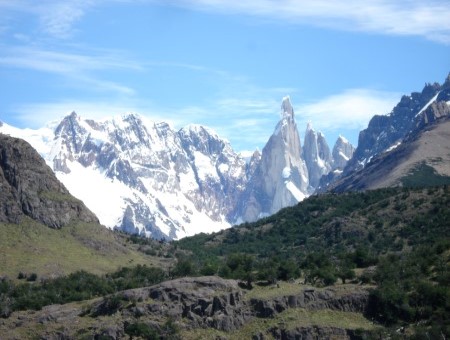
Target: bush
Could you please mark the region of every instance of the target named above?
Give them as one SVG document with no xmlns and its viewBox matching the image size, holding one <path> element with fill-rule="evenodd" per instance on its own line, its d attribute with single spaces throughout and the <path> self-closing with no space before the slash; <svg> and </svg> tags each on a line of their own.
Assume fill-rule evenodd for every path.
<svg viewBox="0 0 450 340">
<path fill-rule="evenodd" d="M 176 277 L 183 277 L 193 275 L 195 271 L 194 266 L 191 260 L 187 259 L 179 259 L 176 264 L 173 270 L 173 275 Z"/>
<path fill-rule="evenodd" d="M 154 329 L 148 325 L 144 323 L 130 323 L 126 322 L 124 328 L 125 333 L 131 337 L 129 338 L 136 337 L 140 337 L 149 340 L 156 340 L 160 339 L 157 330 Z"/>
<path fill-rule="evenodd" d="M 37 274 L 35 273 L 33 273 L 25 279 L 30 282 L 35 282 L 37 279 Z"/>
</svg>

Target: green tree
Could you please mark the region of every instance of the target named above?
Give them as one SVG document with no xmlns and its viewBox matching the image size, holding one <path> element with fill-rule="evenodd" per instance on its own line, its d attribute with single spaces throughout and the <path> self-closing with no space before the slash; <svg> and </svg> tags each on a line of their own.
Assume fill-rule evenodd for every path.
<svg viewBox="0 0 450 340">
<path fill-rule="evenodd" d="M 174 276 L 179 277 L 191 276 L 195 274 L 194 266 L 191 260 L 189 259 L 178 259 L 178 260 L 173 270 L 173 272 Z"/>
</svg>

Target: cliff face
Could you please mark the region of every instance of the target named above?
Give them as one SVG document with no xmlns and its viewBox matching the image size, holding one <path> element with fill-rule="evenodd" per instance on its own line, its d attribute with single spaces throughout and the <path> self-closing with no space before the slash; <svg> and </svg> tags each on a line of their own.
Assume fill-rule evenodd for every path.
<svg viewBox="0 0 450 340">
<path fill-rule="evenodd" d="M 86 208 L 82 202 L 74 198 L 64 186 L 58 181 L 53 172 L 35 150 L 25 141 L 0 134 L 0 222 L 13 223 L 20 223 L 23 218 L 27 216 L 43 224 L 53 228 L 60 228 L 74 220 L 86 222 L 98 222 L 96 216 Z"/>
</svg>

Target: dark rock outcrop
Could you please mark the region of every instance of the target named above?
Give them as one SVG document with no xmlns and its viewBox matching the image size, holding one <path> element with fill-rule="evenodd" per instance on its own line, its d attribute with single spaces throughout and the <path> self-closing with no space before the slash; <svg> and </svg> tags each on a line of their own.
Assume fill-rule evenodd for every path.
<svg viewBox="0 0 450 340">
<path fill-rule="evenodd" d="M 174 320 L 187 320 L 190 328 L 213 328 L 225 331 L 231 331 L 239 328 L 253 316 L 242 298 L 243 294 L 236 281 L 227 280 L 217 277 L 200 277 L 196 278 L 183 278 L 164 282 L 158 285 L 150 287 L 125 291 L 117 295 L 120 300 L 144 302 L 129 309 L 124 308 L 121 312 L 124 316 L 131 315 L 139 315 L 139 317 L 170 318 Z M 95 315 L 109 314 L 106 308 L 110 300 L 106 299 L 93 306 L 91 313 Z"/>
<path fill-rule="evenodd" d="M 75 220 L 86 222 L 98 222 L 96 216 L 86 208 L 82 202 L 74 198 L 57 178 L 37 152 L 25 141 L 0 134 L 0 222 L 13 223 L 20 223 L 25 215 L 52 228 L 60 228 Z"/>
</svg>

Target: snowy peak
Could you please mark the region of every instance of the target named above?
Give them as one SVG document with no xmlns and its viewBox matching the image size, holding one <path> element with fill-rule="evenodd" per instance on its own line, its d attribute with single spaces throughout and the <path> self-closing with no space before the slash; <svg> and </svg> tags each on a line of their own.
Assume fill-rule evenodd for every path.
<svg viewBox="0 0 450 340">
<path fill-rule="evenodd" d="M 325 138 L 321 132 L 317 132 L 312 128 L 312 124 L 308 123 L 306 128 L 303 149 L 303 155 L 308 170 L 309 180 L 309 184 L 311 188 L 316 188 L 319 184 L 321 176 L 328 174 L 332 166 L 332 159 L 330 150 Z"/>
<path fill-rule="evenodd" d="M 286 118 L 294 120 L 294 111 L 289 96 L 285 96 L 282 100 L 281 109 L 281 114 L 280 112 L 281 118 L 282 119 L 286 119 Z"/>
<path fill-rule="evenodd" d="M 338 170 L 342 171 L 348 162 L 353 156 L 355 149 L 351 143 L 347 139 L 342 136 L 339 136 L 333 148 L 332 154 L 333 162 L 332 166 L 333 170 Z"/>
<path fill-rule="evenodd" d="M 274 132 L 263 149 L 261 155 L 257 154 L 253 156 L 248 168 L 249 182 L 241 200 L 237 215 L 246 221 L 253 221 L 259 218 L 276 212 L 283 207 L 294 205 L 307 196 L 308 190 L 308 172 L 302 156 L 300 139 L 294 116 L 294 112 L 289 97 L 284 97 L 281 106 L 281 119 L 277 125 Z"/>
</svg>

